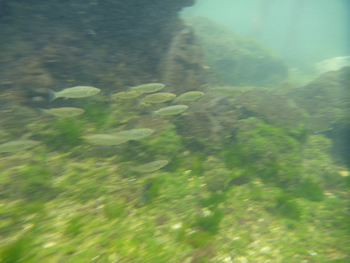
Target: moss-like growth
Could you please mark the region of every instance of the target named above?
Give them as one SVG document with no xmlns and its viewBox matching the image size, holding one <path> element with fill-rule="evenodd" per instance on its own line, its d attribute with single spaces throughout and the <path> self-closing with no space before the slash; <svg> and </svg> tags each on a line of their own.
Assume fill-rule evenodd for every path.
<svg viewBox="0 0 350 263">
<path fill-rule="evenodd" d="M 308 199 L 308 200 L 318 202 L 323 200 L 324 198 L 324 196 L 323 191 L 319 185 L 310 178 L 305 178 L 303 182 L 299 185 L 298 186 L 295 192 L 296 197 L 300 197 Z"/>
<path fill-rule="evenodd" d="M 203 231 L 204 231 L 208 232 L 212 234 L 216 234 L 219 230 L 219 225 L 221 221 L 224 216 L 224 211 L 218 208 L 214 210 L 208 215 L 198 215 L 193 225 L 198 227 Z"/>
<path fill-rule="evenodd" d="M 18 193 L 23 197 L 30 201 L 37 201 L 41 202 L 50 200 L 54 198 L 59 194 L 60 190 L 59 188 L 53 187 L 52 182 L 52 176 L 51 172 L 47 166 L 35 164 L 26 167 L 18 173 L 18 177 L 16 183 L 15 181 L 13 187 L 16 187 Z"/>
<path fill-rule="evenodd" d="M 224 148 L 221 154 L 228 168 L 238 167 L 246 170 L 247 168 L 258 176 L 262 178 L 264 182 L 274 184 L 289 191 L 293 190 L 301 179 L 302 173 L 302 162 L 300 146 L 299 142 L 294 138 L 287 135 L 284 129 L 275 127 L 267 124 L 256 118 L 251 118 L 240 121 L 240 126 L 236 137 L 236 141 Z"/>
<path fill-rule="evenodd" d="M 109 105 L 108 101 L 104 100 L 102 100 L 90 99 L 88 102 L 80 103 L 82 108 L 86 111 L 85 112 L 82 116 L 82 120 L 83 119 L 87 120 L 90 123 L 94 123 L 99 128 L 104 127 L 104 126 L 108 120 L 111 114 L 110 113 Z"/>
<path fill-rule="evenodd" d="M 45 144 L 47 146 L 53 150 L 62 149 L 66 149 L 69 147 L 74 147 L 82 144 L 83 142 L 81 137 L 83 134 L 83 121 L 71 118 L 57 118 L 51 123 L 46 127 L 42 127 L 41 136 L 42 140 Z"/>
<path fill-rule="evenodd" d="M 280 194 L 276 199 L 277 204 L 276 202 L 275 210 L 276 214 L 280 215 L 281 216 L 296 220 L 299 220 L 301 216 L 302 212 L 302 210 L 296 201 L 289 195 L 285 194 Z"/>
<path fill-rule="evenodd" d="M 35 252 L 34 254 L 31 249 L 33 245 L 33 237 L 31 236 L 25 236 L 10 244 L 3 247 L 2 246 L 0 257 L 2 263 L 13 263 L 22 262 L 26 263 L 33 262 L 35 256 Z"/>
<path fill-rule="evenodd" d="M 220 193 L 212 192 L 209 197 L 205 198 L 204 197 L 201 201 L 202 206 L 207 208 L 213 211 L 216 209 L 219 204 L 225 201 L 226 197 L 225 193 Z"/>
<path fill-rule="evenodd" d="M 71 219 L 67 222 L 66 230 L 66 234 L 73 236 L 75 236 L 81 233 L 82 229 L 82 228 L 84 225 L 83 218 L 87 215 L 83 214 L 79 214 L 77 215 L 76 215 Z"/>
<path fill-rule="evenodd" d="M 190 229 L 189 225 L 185 224 L 182 227 L 177 230 L 176 231 L 176 238 L 178 242 L 183 242 L 188 244 L 195 248 L 204 247 L 208 245 L 213 239 L 213 233 L 212 233 L 205 231 L 189 231 Z"/>
<path fill-rule="evenodd" d="M 120 217 L 124 214 L 125 208 L 124 206 L 119 203 L 115 202 L 108 202 L 104 207 L 103 211 L 105 216 L 109 219 L 115 219 Z"/>
</svg>

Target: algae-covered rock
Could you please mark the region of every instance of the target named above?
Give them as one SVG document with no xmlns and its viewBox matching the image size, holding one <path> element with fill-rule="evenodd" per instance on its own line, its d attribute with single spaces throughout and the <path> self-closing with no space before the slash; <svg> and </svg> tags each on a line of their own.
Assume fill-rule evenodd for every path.
<svg viewBox="0 0 350 263">
<path fill-rule="evenodd" d="M 287 68 L 280 58 L 255 40 L 251 38 L 239 35 L 224 27 L 216 24 L 208 19 L 202 18 L 186 18 L 185 21 L 193 27 L 198 38 L 203 46 L 205 53 L 207 63 L 218 76 L 218 80 L 226 85 L 239 86 L 253 85 L 260 86 L 269 86 L 278 82 L 286 78 L 287 74 Z"/>
<path fill-rule="evenodd" d="M 194 4 L 193 0 L 176 1 L 172 0 L 163 1 L 157 0 L 117 1 L 46 1 L 36 0 L 31 2 L 18 0 L 12 1 L 3 0 L 0 7 L 6 7 L 6 11 L 0 10 L 0 19 L 6 17 L 6 21 L 0 33 L 1 66 L 0 81 L 13 81 L 12 88 L 24 93 L 24 91 L 49 87 L 56 91 L 65 88 L 84 84 L 99 87 L 104 91 L 124 91 L 126 86 L 130 86 L 153 82 L 160 82 L 164 75 L 166 81 L 175 90 L 198 89 L 201 81 L 200 76 L 202 55 L 194 36 L 183 31 L 185 27 L 178 17 L 178 12 L 184 7 Z M 179 56 L 187 60 L 184 67 L 174 62 Z M 178 82 L 174 83 L 173 79 L 182 79 L 180 87 Z M 188 51 L 181 55 L 184 45 Z M 196 70 L 188 69 L 188 65 L 193 65 Z"/>
<path fill-rule="evenodd" d="M 289 191 L 293 190 L 300 181 L 303 176 L 301 149 L 298 140 L 286 134 L 283 129 L 269 125 L 258 119 L 251 117 L 240 121 L 238 130 L 236 136 L 237 143 L 226 146 L 224 155 L 229 166 L 231 161 L 238 166 L 245 167 L 252 166 L 256 169 L 256 173 L 265 183 L 272 183 Z M 230 155 L 234 156 L 234 159 L 228 158 Z"/>
<path fill-rule="evenodd" d="M 305 119 L 305 115 L 302 109 L 298 108 L 298 106 L 290 100 L 289 100 L 284 96 L 277 93 L 274 93 L 270 90 L 259 88 L 253 88 L 255 89 L 250 89 L 243 92 L 238 97 L 236 101 L 237 105 L 241 108 L 242 114 L 245 114 L 247 116 L 255 116 L 260 118 L 264 120 L 268 124 L 286 128 L 288 130 L 298 130 L 304 123 Z"/>
</svg>

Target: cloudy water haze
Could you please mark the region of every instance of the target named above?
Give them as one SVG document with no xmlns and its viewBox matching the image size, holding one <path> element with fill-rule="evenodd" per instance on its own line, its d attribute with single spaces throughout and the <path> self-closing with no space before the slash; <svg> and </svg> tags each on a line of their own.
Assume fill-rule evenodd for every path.
<svg viewBox="0 0 350 263">
<path fill-rule="evenodd" d="M 303 263 L 350 263 L 350 73 L 349 16 L 350 0 L 59 0 L 0 0 L 0 263 Z"/>
<path fill-rule="evenodd" d="M 233 0 L 197 0 L 194 6 L 187 8 L 183 11 L 183 16 L 203 16 L 229 28 L 238 33 L 254 37 L 279 54 L 288 61 L 293 62 L 313 63 L 334 57 L 350 55 L 350 43 L 349 39 L 350 31 L 349 27 L 350 23 L 350 3 L 346 0 L 338 0 L 334 1 L 324 0 L 252 0 L 245 1 Z"/>
</svg>

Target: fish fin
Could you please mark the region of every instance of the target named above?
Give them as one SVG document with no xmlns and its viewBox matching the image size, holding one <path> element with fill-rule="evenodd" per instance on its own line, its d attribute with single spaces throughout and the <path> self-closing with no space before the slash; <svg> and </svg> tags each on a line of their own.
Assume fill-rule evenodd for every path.
<svg viewBox="0 0 350 263">
<path fill-rule="evenodd" d="M 69 97 L 64 97 L 63 99 L 64 101 L 69 99 L 67 98 Z"/>
<path fill-rule="evenodd" d="M 45 114 L 45 110 L 41 108 L 36 108 L 36 109 L 41 117 L 43 115 Z"/>
<path fill-rule="evenodd" d="M 108 99 L 111 100 L 113 99 L 113 93 L 111 91 L 108 95 Z"/>
<path fill-rule="evenodd" d="M 47 87 L 48 97 L 49 102 L 51 102 L 57 98 L 56 93 L 50 89 L 48 88 Z"/>
<path fill-rule="evenodd" d="M 153 120 L 156 114 L 154 110 L 151 110 L 150 113 L 151 117 L 150 115 L 150 120 Z"/>
</svg>

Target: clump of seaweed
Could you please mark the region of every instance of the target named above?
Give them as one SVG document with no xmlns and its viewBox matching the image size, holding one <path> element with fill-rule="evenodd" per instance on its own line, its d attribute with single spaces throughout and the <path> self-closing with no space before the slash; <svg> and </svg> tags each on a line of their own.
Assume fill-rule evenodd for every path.
<svg viewBox="0 0 350 263">
<path fill-rule="evenodd" d="M 83 143 L 82 137 L 83 133 L 83 122 L 75 119 L 63 118 L 56 118 L 54 121 L 44 127 L 41 127 L 40 134 L 41 138 L 45 145 L 53 150 L 62 150 L 80 145 Z"/>
<path fill-rule="evenodd" d="M 278 215 L 292 219 L 297 220 L 299 220 L 302 214 L 302 210 L 298 204 L 293 198 L 291 195 L 285 194 L 280 194 L 276 199 L 275 213 Z"/>
</svg>

